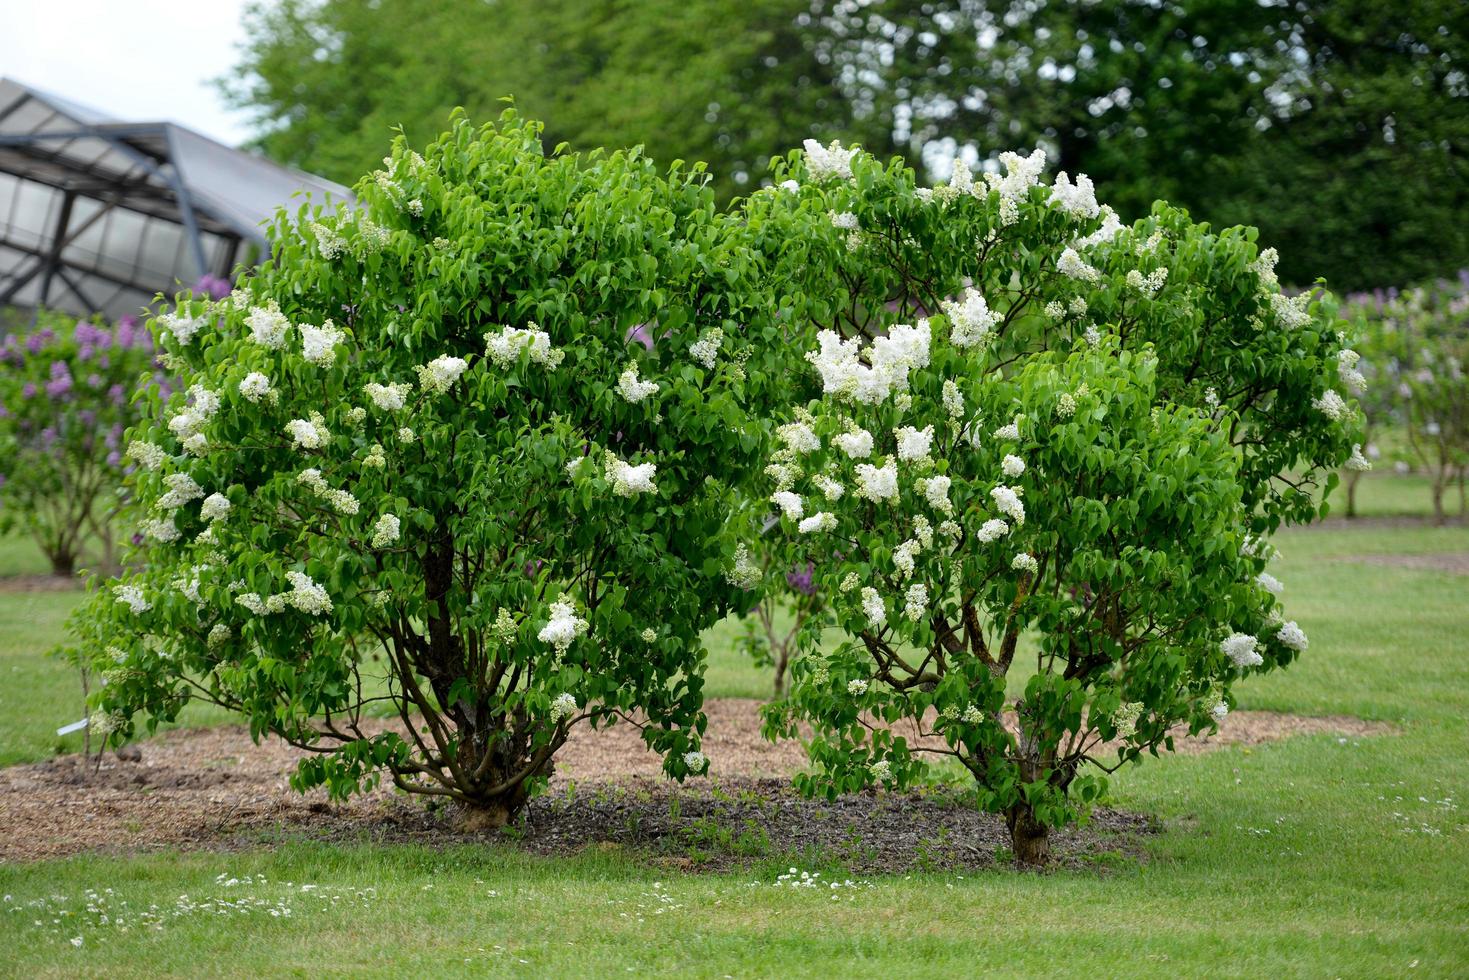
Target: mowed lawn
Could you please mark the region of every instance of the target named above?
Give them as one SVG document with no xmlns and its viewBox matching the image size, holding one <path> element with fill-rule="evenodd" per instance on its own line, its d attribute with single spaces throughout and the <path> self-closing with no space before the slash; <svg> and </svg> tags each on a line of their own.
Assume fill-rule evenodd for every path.
<svg viewBox="0 0 1469 980">
<path fill-rule="evenodd" d="M 1469 576 L 1347 560 L 1356 556 L 1469 553 L 1469 527 L 1337 525 L 1281 535 L 1282 559 L 1272 571 L 1285 582 L 1288 614 L 1310 633 L 1311 649 L 1292 670 L 1255 679 L 1239 690 L 1242 707 L 1312 714 L 1348 714 L 1392 723 L 1397 733 L 1370 738 L 1302 737 L 1255 748 L 1160 760 L 1117 774 L 1110 803 L 1160 816 L 1164 829 L 1139 861 L 1118 857 L 1082 871 L 941 873 L 859 880 L 842 887 L 792 888 L 776 881 L 791 865 L 839 882 L 850 876 L 824 858 L 770 854 L 734 875 L 689 874 L 600 848 L 573 858 L 534 858 L 497 844 L 441 850 L 272 840 L 246 852 L 88 857 L 0 867 L 0 976 L 400 975 L 961 976 L 1464 976 L 1469 970 Z M 0 593 L 0 760 L 40 758 L 56 750 L 55 726 L 80 716 L 76 681 L 62 665 L 43 659 L 74 596 Z M 769 682 L 728 648 L 736 630 L 728 625 L 711 632 L 710 695 L 759 695 Z M 1385 477 L 1366 483 L 1358 502 L 1368 514 L 1418 510 L 1419 493 Z M 0 574 L 21 548 L 0 551 Z"/>
</svg>

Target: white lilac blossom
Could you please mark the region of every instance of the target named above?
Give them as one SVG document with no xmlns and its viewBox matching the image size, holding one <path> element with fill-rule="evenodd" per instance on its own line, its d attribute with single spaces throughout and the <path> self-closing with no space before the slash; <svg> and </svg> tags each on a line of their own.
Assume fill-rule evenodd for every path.
<svg viewBox="0 0 1469 980">
<path fill-rule="evenodd" d="M 246 324 L 250 330 L 252 341 L 269 349 L 280 349 L 285 345 L 287 333 L 290 327 L 289 321 L 273 302 L 268 306 L 251 308 L 246 318 Z"/>
<path fill-rule="evenodd" d="M 839 585 L 839 592 L 843 594 L 848 593 L 857 588 L 860 583 L 860 579 L 856 572 L 848 572 Z"/>
<path fill-rule="evenodd" d="M 550 720 L 553 725 L 559 724 L 563 720 L 575 714 L 579 707 L 575 698 L 571 693 L 563 692 L 553 699 L 550 706 L 549 715 Z"/>
<path fill-rule="evenodd" d="M 446 394 L 468 368 L 467 360 L 449 355 L 441 355 L 426 365 L 416 367 L 420 389 L 429 394 Z"/>
<path fill-rule="evenodd" d="M 336 327 L 329 318 L 319 327 L 302 323 L 298 328 L 302 339 L 302 350 L 303 358 L 313 364 L 323 367 L 330 367 L 335 361 L 335 347 L 345 339 L 345 333 Z"/>
<path fill-rule="evenodd" d="M 855 470 L 858 486 L 857 495 L 874 502 L 897 499 L 898 493 L 898 477 L 896 464 L 888 459 L 883 467 L 876 467 L 870 464 L 858 464 Z"/>
<path fill-rule="evenodd" d="M 775 483 L 777 490 L 789 490 L 802 474 L 799 468 L 786 462 L 773 462 L 765 467 L 764 473 Z"/>
<path fill-rule="evenodd" d="M 557 601 L 551 604 L 549 621 L 538 633 L 539 640 L 552 646 L 560 653 L 564 653 L 573 641 L 587 632 L 588 628 L 587 621 L 577 616 L 574 603 L 568 595 L 562 593 Z"/>
<path fill-rule="evenodd" d="M 992 434 L 994 438 L 1009 441 L 1018 441 L 1021 437 L 1019 427 L 1019 416 L 1016 420 L 995 429 Z"/>
<path fill-rule="evenodd" d="M 1283 592 L 1284 586 L 1277 578 L 1267 572 L 1262 572 L 1256 576 L 1256 583 L 1267 592 L 1278 597 Z"/>
<path fill-rule="evenodd" d="M 914 539 L 908 539 L 895 548 L 892 557 L 899 578 L 905 579 L 911 576 L 915 567 L 914 557 L 922 552 L 922 544 Z"/>
<path fill-rule="evenodd" d="M 828 512 L 819 512 L 799 521 L 798 532 L 805 534 L 834 530 L 837 524 L 835 516 Z"/>
<path fill-rule="evenodd" d="M 1058 417 L 1064 420 L 1072 418 L 1074 416 L 1077 406 L 1076 400 L 1072 393 L 1068 392 L 1063 392 L 1059 397 L 1057 403 L 1056 412 Z"/>
<path fill-rule="evenodd" d="M 807 353 L 806 358 L 816 369 L 822 380 L 824 393 L 864 404 L 879 404 L 895 392 L 907 392 L 909 371 L 926 367 L 929 361 L 931 334 L 927 320 L 921 320 L 915 325 L 896 325 L 884 336 L 876 338 L 870 347 L 860 352 L 857 339 L 843 340 L 832 330 L 822 330 L 818 335 L 818 349 Z M 859 353 L 866 353 L 866 365 L 859 358 Z"/>
<path fill-rule="evenodd" d="M 824 474 L 817 474 L 812 477 L 812 482 L 828 501 L 837 501 L 845 494 L 845 486 L 834 479 Z"/>
<path fill-rule="evenodd" d="M 717 362 L 717 357 L 723 341 L 723 332 L 721 328 L 716 327 L 705 330 L 689 349 L 692 358 L 707 369 L 713 370 Z"/>
<path fill-rule="evenodd" d="M 656 641 L 658 636 L 657 632 L 653 627 L 643 628 L 639 635 L 642 640 L 647 643 L 652 643 Z"/>
<path fill-rule="evenodd" d="M 815 139 L 806 139 L 803 143 L 808 174 L 813 181 L 822 182 L 832 178 L 851 181 L 852 177 L 851 163 L 853 158 L 859 151 L 857 147 L 843 148 L 840 141 L 833 141 L 825 148 Z"/>
<path fill-rule="evenodd" d="M 942 475 L 919 480 L 917 486 L 919 492 L 933 509 L 941 513 L 950 514 L 953 510 L 953 505 L 949 498 L 949 494 L 952 482 L 950 477 Z"/>
<path fill-rule="evenodd" d="M 485 356 L 501 369 L 507 368 L 518 359 L 523 351 L 528 351 L 531 362 L 553 371 L 564 359 L 564 351 L 552 348 L 549 336 L 532 320 L 526 328 L 505 327 L 498 333 L 488 333 L 484 335 L 486 346 Z"/>
<path fill-rule="evenodd" d="M 168 518 L 161 518 L 144 520 L 139 525 L 141 533 L 146 537 L 164 543 L 168 543 L 179 540 L 181 534 L 173 517 L 169 516 Z"/>
<path fill-rule="evenodd" d="M 951 326 L 950 340 L 955 347 L 966 348 L 981 345 L 987 340 L 997 321 L 995 314 L 989 309 L 983 296 L 972 288 L 967 288 L 961 301 L 944 300 L 941 307 Z"/>
<path fill-rule="evenodd" d="M 1361 356 L 1356 351 L 1349 349 L 1343 349 L 1338 354 L 1338 374 L 1345 386 L 1354 393 L 1359 394 L 1363 393 L 1367 386 L 1366 377 L 1356 368 Z"/>
<path fill-rule="evenodd" d="M 1044 308 L 1044 313 L 1050 318 L 1059 320 L 1064 318 L 1065 314 L 1065 307 L 1058 301 L 1050 301 Z"/>
<path fill-rule="evenodd" d="M 405 406 L 407 397 L 411 390 L 411 386 L 405 383 L 383 385 L 373 382 L 364 386 L 363 390 L 376 408 L 386 411 L 399 411 Z"/>
<path fill-rule="evenodd" d="M 1349 415 L 1351 410 L 1347 404 L 1338 393 L 1331 389 L 1327 389 L 1320 398 L 1313 399 L 1312 406 L 1334 421 L 1340 420 Z"/>
<path fill-rule="evenodd" d="M 217 650 L 233 638 L 233 630 L 228 626 L 222 623 L 213 626 L 206 638 L 206 644 L 209 650 Z"/>
<path fill-rule="evenodd" d="M 1073 248 L 1067 247 L 1057 261 L 1056 269 L 1062 274 L 1076 280 L 1089 283 L 1097 283 L 1102 276 L 1098 270 L 1085 262 Z"/>
<path fill-rule="evenodd" d="M 653 481 L 656 474 L 656 465 L 652 463 L 631 464 L 609 453 L 606 462 L 606 475 L 611 482 L 614 493 L 621 497 L 631 497 L 641 493 L 656 493 L 656 487 Z"/>
<path fill-rule="evenodd" d="M 209 523 L 224 519 L 229 513 L 231 509 L 231 503 L 223 494 L 215 492 L 206 497 L 201 505 L 200 518 Z"/>
<path fill-rule="evenodd" d="M 1200 701 L 1202 708 L 1213 717 L 1216 722 L 1223 721 L 1229 712 L 1229 707 L 1222 693 L 1218 691 L 1213 691 Z"/>
<path fill-rule="evenodd" d="M 1056 176 L 1051 189 L 1051 202 L 1072 217 L 1082 221 L 1096 218 L 1101 210 L 1095 198 L 1094 186 L 1089 177 L 1083 174 L 1078 175 L 1074 185 L 1064 171 Z"/>
<path fill-rule="evenodd" d="M 127 606 L 133 614 L 140 614 L 149 610 L 151 605 L 138 585 L 119 585 L 113 587 L 112 591 L 118 603 Z"/>
<path fill-rule="evenodd" d="M 832 210 L 829 214 L 830 221 L 834 227 L 841 230 L 854 231 L 859 230 L 859 221 L 857 216 L 851 212 L 846 212 L 838 213 Z"/>
<path fill-rule="evenodd" d="M 206 436 L 201 432 L 197 432 L 182 440 L 182 448 L 188 453 L 197 457 L 201 457 L 206 454 L 208 446 L 208 441 Z"/>
<path fill-rule="evenodd" d="M 937 532 L 946 537 L 957 539 L 962 535 L 962 530 L 959 524 L 952 520 L 944 520 L 937 526 Z"/>
<path fill-rule="evenodd" d="M 867 619 L 869 627 L 873 629 L 881 629 L 886 621 L 886 610 L 884 601 L 873 587 L 863 587 L 860 594 L 862 610 Z"/>
<path fill-rule="evenodd" d="M 1220 650 L 1238 667 L 1246 667 L 1257 666 L 1263 663 L 1263 659 L 1257 651 L 1258 641 L 1254 635 L 1234 633 L 1220 643 Z"/>
<path fill-rule="evenodd" d="M 316 583 L 306 574 L 296 571 L 286 572 L 286 577 L 293 589 L 283 597 L 287 604 L 306 614 L 317 616 L 332 612 L 333 606 L 332 600 L 324 588 Z"/>
<path fill-rule="evenodd" d="M 964 414 L 964 400 L 963 395 L 954 380 L 946 379 L 942 387 L 942 403 L 946 412 L 951 419 L 956 421 L 962 418 Z"/>
<path fill-rule="evenodd" d="M 868 767 L 869 772 L 875 781 L 886 783 L 892 781 L 892 775 L 891 762 L 886 759 L 882 759 L 872 763 Z"/>
<path fill-rule="evenodd" d="M 384 514 L 379 517 L 374 526 L 371 546 L 376 549 L 385 548 L 397 542 L 400 536 L 401 523 L 399 518 L 391 514 Z"/>
<path fill-rule="evenodd" d="M 802 497 L 791 491 L 778 491 L 771 496 L 770 500 L 778 506 L 785 518 L 792 520 L 800 520 L 804 512 Z"/>
<path fill-rule="evenodd" d="M 1348 470 L 1360 472 L 1369 471 L 1372 469 L 1372 463 L 1362 454 L 1362 448 L 1360 444 L 1353 444 L 1351 456 L 1345 465 Z"/>
<path fill-rule="evenodd" d="M 273 391 L 271 381 L 265 374 L 258 372 L 251 372 L 240 382 L 238 389 L 243 397 L 251 403 L 257 403 L 269 397 Z"/>
<path fill-rule="evenodd" d="M 194 500 L 205 496 L 204 491 L 190 475 L 185 473 L 176 473 L 165 476 L 163 481 L 168 490 L 159 500 L 157 506 L 162 509 L 177 509 Z"/>
<path fill-rule="evenodd" d="M 1020 488 L 1013 488 L 1000 484 L 991 490 L 991 496 L 998 510 L 1003 514 L 1013 519 L 1016 524 L 1025 524 L 1025 512 L 1020 496 L 1021 492 Z"/>
<path fill-rule="evenodd" d="M 931 548 L 933 541 L 933 529 L 928 519 L 922 514 L 912 516 L 913 535 L 921 544 L 923 548 Z"/>
<path fill-rule="evenodd" d="M 1141 702 L 1129 702 L 1121 705 L 1114 713 L 1112 717 L 1112 723 L 1116 730 L 1116 738 L 1123 740 L 1131 738 L 1136 733 L 1136 726 L 1142 714 L 1144 706 Z"/>
<path fill-rule="evenodd" d="M 692 773 L 702 773 L 708 768 L 708 759 L 702 752 L 695 750 L 684 753 L 682 758 L 685 766 Z"/>
<path fill-rule="evenodd" d="M 145 469 L 150 470 L 156 470 L 165 462 L 168 457 L 166 452 L 155 444 L 135 441 L 130 443 L 126 451 L 126 456 L 132 459 Z"/>
<path fill-rule="evenodd" d="M 1166 283 L 1169 271 L 1167 267 L 1159 267 L 1145 277 L 1140 270 L 1134 269 L 1129 271 L 1126 277 L 1127 284 L 1149 298 L 1153 298 Z"/>
<path fill-rule="evenodd" d="M 325 445 L 329 435 L 319 414 L 312 413 L 312 419 L 292 419 L 285 428 L 285 433 L 291 437 L 294 449 L 317 449 Z"/>
<path fill-rule="evenodd" d="M 157 319 L 157 325 L 166 330 L 182 345 L 190 344 L 194 336 L 208 322 L 203 318 L 197 318 L 185 316 L 170 312 L 160 315 Z"/>
<path fill-rule="evenodd" d="M 1305 652 L 1308 647 L 1308 637 L 1299 627 L 1295 621 L 1287 621 L 1281 625 L 1276 634 L 1277 641 L 1289 648 L 1298 652 Z"/>
<path fill-rule="evenodd" d="M 927 586 L 921 583 L 914 583 L 908 587 L 905 596 L 905 608 L 904 613 L 907 618 L 914 622 L 920 622 L 927 608 L 929 600 Z"/>
<path fill-rule="evenodd" d="M 1009 524 L 1003 520 L 995 518 L 985 521 L 976 533 L 976 539 L 983 544 L 991 543 L 1008 534 L 1010 530 Z"/>
<path fill-rule="evenodd" d="M 1014 478 L 1018 477 L 1024 473 L 1026 468 L 1025 462 L 1019 457 L 1012 454 L 1007 454 L 1003 459 L 1001 465 L 1001 469 L 1005 476 L 1010 478 Z"/>
<path fill-rule="evenodd" d="M 806 454 L 821 449 L 820 440 L 806 422 L 798 421 L 778 426 L 776 433 L 778 438 L 792 451 L 798 454 Z"/>
<path fill-rule="evenodd" d="M 899 458 L 906 462 L 922 462 L 928 460 L 934 434 L 934 426 L 930 425 L 921 430 L 908 426 L 895 430 Z"/>
<path fill-rule="evenodd" d="M 873 449 L 874 441 L 871 433 L 864 429 L 854 428 L 833 437 L 832 442 L 850 458 L 855 459 L 864 459 L 870 457 Z"/>
<path fill-rule="evenodd" d="M 366 419 L 366 409 L 360 406 L 353 406 L 348 411 L 346 416 L 349 426 L 355 428 L 360 426 Z"/>
<path fill-rule="evenodd" d="M 854 679 L 848 683 L 847 688 L 848 693 L 853 696 L 860 696 L 865 694 L 868 690 L 869 686 L 869 682 L 864 679 Z"/>
<path fill-rule="evenodd" d="M 1032 575 L 1037 574 L 1039 566 L 1036 558 L 1028 553 L 1018 553 L 1012 558 L 1011 567 L 1014 570 L 1027 572 Z"/>
<path fill-rule="evenodd" d="M 657 382 L 639 380 L 637 364 L 629 364 L 620 374 L 617 386 L 617 390 L 624 400 L 635 404 L 641 402 L 658 391 L 660 386 Z"/>
<path fill-rule="evenodd" d="M 736 550 L 732 566 L 725 573 L 725 579 L 731 585 L 742 590 L 749 591 L 758 585 L 762 577 L 761 569 L 752 560 L 746 544 L 739 544 Z"/>
<path fill-rule="evenodd" d="M 1305 326 L 1311 322 L 1310 314 L 1306 307 L 1310 300 L 1310 293 L 1303 293 L 1291 298 L 1282 293 L 1274 292 L 1269 294 L 1269 301 L 1277 320 L 1287 329 L 1297 329 Z"/>
<path fill-rule="evenodd" d="M 1102 337 L 1100 330 L 1094 325 L 1089 325 L 1084 333 L 1084 340 L 1090 347 L 1095 348 L 1100 345 Z"/>
<path fill-rule="evenodd" d="M 381 444 L 376 443 L 371 446 L 367 455 L 363 458 L 362 465 L 369 468 L 381 469 L 385 467 L 386 463 L 386 458 L 384 449 Z"/>
<path fill-rule="evenodd" d="M 1102 220 L 1102 224 L 1097 231 L 1077 241 L 1076 246 L 1083 249 L 1089 249 L 1097 245 L 1112 241 L 1125 229 L 1114 210 L 1109 206 L 1103 205 L 1098 209 Z"/>
</svg>

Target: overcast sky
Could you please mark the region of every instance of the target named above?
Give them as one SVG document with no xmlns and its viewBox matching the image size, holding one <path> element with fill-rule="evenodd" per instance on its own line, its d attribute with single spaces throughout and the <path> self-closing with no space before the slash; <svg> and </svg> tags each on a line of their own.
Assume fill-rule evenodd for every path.
<svg viewBox="0 0 1469 980">
<path fill-rule="evenodd" d="M 208 80 L 231 68 L 241 36 L 239 24 L 245 0 L 0 0 L 0 74 L 79 102 L 128 121 L 174 121 L 234 146 L 248 136 L 244 118 L 228 112 Z"/>
</svg>

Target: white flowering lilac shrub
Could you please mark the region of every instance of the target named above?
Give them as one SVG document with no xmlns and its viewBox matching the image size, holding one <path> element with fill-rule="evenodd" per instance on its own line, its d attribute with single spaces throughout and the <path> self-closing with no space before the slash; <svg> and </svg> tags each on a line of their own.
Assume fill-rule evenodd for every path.
<svg viewBox="0 0 1469 980">
<path fill-rule="evenodd" d="M 174 716 L 191 697 L 243 712 L 257 736 L 269 731 L 313 750 L 294 782 L 346 795 L 388 773 L 399 788 L 461 802 L 477 823 L 503 823 L 552 772 L 553 757 L 575 726 L 635 722 L 675 778 L 702 770 L 702 632 L 734 597 L 731 478 L 760 469 L 764 409 L 750 413 L 766 375 L 758 317 L 746 314 L 748 262 L 697 169 L 662 174 L 637 153 L 580 157 L 542 151 L 538 127 L 509 115 L 480 131 L 461 121 L 421 156 L 398 143 L 380 172 L 358 184 L 356 207 L 278 218 L 272 261 L 223 301 L 184 298 L 178 314 L 202 325 L 184 337 L 158 319 L 161 345 L 185 382 L 159 418 L 132 434 L 138 519 L 146 539 L 137 571 L 103 585 L 74 622 L 82 650 L 108 678 L 93 701 L 115 739 Z"/>
<path fill-rule="evenodd" d="M 790 697 L 767 710 L 767 735 L 790 738 L 807 722 L 813 771 L 796 780 L 803 791 L 833 794 L 876 784 L 899 788 L 921 777 L 928 759 L 954 759 L 973 775 L 981 807 L 1005 815 L 1020 861 L 1048 859 L 1048 828 L 1078 818 L 1105 788 L 1105 771 L 1171 746 L 1175 731 L 1205 731 L 1226 713 L 1238 678 L 1288 664 L 1308 645 L 1304 632 L 1281 616 L 1266 537 L 1283 522 L 1307 521 L 1325 509 L 1319 494 L 1352 451 L 1352 404 L 1339 392 L 1342 339 L 1327 296 L 1284 297 L 1250 229 L 1212 232 L 1166 204 L 1129 228 L 1096 202 L 1087 178 L 1042 181 L 1043 156 L 1005 155 L 1003 172 L 975 176 L 960 162 L 949 185 L 919 189 L 910 171 L 845 149 L 814 146 L 789 161 L 785 183 L 750 198 L 747 225 L 787 300 L 785 314 L 819 328 L 805 369 L 820 393 L 777 419 L 780 447 L 768 464 L 766 489 L 792 555 L 812 558 L 815 577 L 846 639 L 825 654 L 813 642 L 795 666 Z"/>
</svg>

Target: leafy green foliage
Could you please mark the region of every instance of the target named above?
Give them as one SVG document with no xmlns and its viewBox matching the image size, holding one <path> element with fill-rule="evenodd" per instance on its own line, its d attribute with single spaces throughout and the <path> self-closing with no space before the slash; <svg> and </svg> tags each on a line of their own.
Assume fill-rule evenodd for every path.
<svg viewBox="0 0 1469 980">
<path fill-rule="evenodd" d="M 750 411 L 771 398 L 770 328 L 750 306 L 752 260 L 726 230 L 697 169 L 660 176 L 641 154 L 544 154 L 537 127 L 510 113 L 480 131 L 461 120 L 421 156 L 398 141 L 383 170 L 359 182 L 357 208 L 279 216 L 272 261 L 219 303 L 184 295 L 177 314 L 200 326 L 191 341 L 165 330 L 161 341 L 188 388 L 138 430 L 137 515 L 149 538 L 136 571 L 94 594 L 72 622 L 86 656 L 110 678 L 95 700 L 104 727 L 130 736 L 140 711 L 151 726 L 196 696 L 245 713 L 255 734 L 271 731 L 319 752 L 302 764 L 296 782 L 345 795 L 387 768 L 400 788 L 461 800 L 504 820 L 546 776 L 572 725 L 634 720 L 676 778 L 700 769 L 702 631 L 723 615 L 734 589 L 725 580 L 734 485 L 764 446 L 762 424 Z M 397 715 L 396 728 L 370 724 L 372 713 Z M 380 657 L 387 680 L 371 676 Z"/>
</svg>

